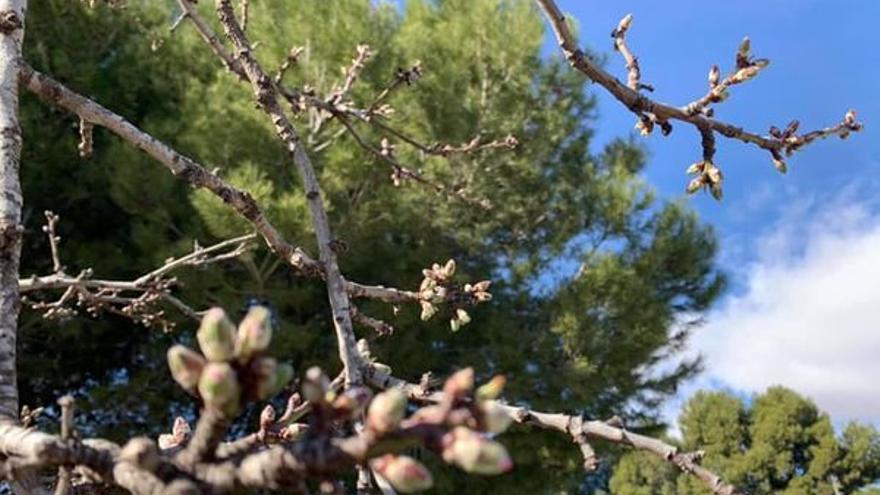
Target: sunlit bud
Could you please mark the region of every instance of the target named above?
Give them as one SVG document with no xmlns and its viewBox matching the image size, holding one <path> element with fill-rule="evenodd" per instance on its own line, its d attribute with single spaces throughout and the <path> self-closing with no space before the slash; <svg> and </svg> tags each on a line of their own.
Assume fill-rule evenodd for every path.
<svg viewBox="0 0 880 495">
<path fill-rule="evenodd" d="M 276 411 L 272 405 L 267 405 L 261 412 L 259 420 L 260 430 L 264 431 L 271 427 L 274 423 L 276 418 Z"/>
<path fill-rule="evenodd" d="M 486 432 L 497 434 L 502 433 L 509 427 L 513 420 L 501 404 L 493 400 L 481 402 L 478 407 L 482 414 Z"/>
<path fill-rule="evenodd" d="M 455 397 L 460 397 L 469 394 L 474 388 L 474 369 L 469 367 L 460 370 L 451 375 L 445 382 L 443 390 L 446 393 Z"/>
<path fill-rule="evenodd" d="M 167 351 L 167 361 L 173 378 L 181 387 L 190 392 L 194 392 L 198 384 L 199 378 L 205 365 L 205 360 L 201 355 L 182 345 L 174 345 Z"/>
<path fill-rule="evenodd" d="M 490 301 L 493 297 L 491 293 L 487 292 L 475 292 L 474 297 L 477 301 L 482 302 L 486 302 Z"/>
<path fill-rule="evenodd" d="M 444 447 L 442 453 L 443 459 L 455 464 L 465 471 L 471 473 L 489 475 L 496 475 L 509 471 L 513 466 L 512 460 L 504 446 L 464 427 L 457 427 L 443 438 Z"/>
<path fill-rule="evenodd" d="M 295 441 L 300 439 L 304 437 L 307 432 L 309 428 L 307 424 L 299 423 L 292 423 L 283 428 L 280 433 L 282 438 L 286 441 Z"/>
<path fill-rule="evenodd" d="M 457 319 L 460 320 L 462 325 L 465 325 L 471 322 L 471 318 L 469 314 L 463 309 L 460 308 L 456 310 Z"/>
<path fill-rule="evenodd" d="M 420 301 L 421 309 L 421 313 L 420 317 L 422 321 L 427 321 L 431 319 L 435 315 L 437 311 L 436 307 L 432 303 L 425 301 Z"/>
<path fill-rule="evenodd" d="M 704 179 L 702 175 L 691 180 L 686 187 L 686 191 L 688 194 L 692 194 L 696 192 L 703 187 L 704 183 Z"/>
<path fill-rule="evenodd" d="M 719 201 L 723 198 L 723 194 L 722 187 L 720 183 L 714 183 L 710 185 L 710 191 L 714 199 L 719 200 Z"/>
<path fill-rule="evenodd" d="M 436 281 L 435 281 L 431 278 L 424 278 L 420 286 L 420 290 L 421 292 L 432 291 L 435 286 L 436 288 Z"/>
<path fill-rule="evenodd" d="M 443 273 L 447 278 L 451 278 L 454 274 L 456 270 L 456 263 L 454 259 L 449 259 L 443 268 Z"/>
<path fill-rule="evenodd" d="M 373 459 L 370 463 L 370 467 L 377 473 L 388 481 L 397 492 L 404 493 L 412 493 L 429 489 L 433 486 L 433 479 L 431 474 L 425 466 L 411 457 L 387 454 L 379 458 Z"/>
<path fill-rule="evenodd" d="M 717 65 L 713 65 L 710 70 L 708 77 L 710 87 L 715 87 L 719 83 L 720 77 L 720 70 Z"/>
<path fill-rule="evenodd" d="M 350 418 L 359 417 L 369 403 L 372 397 L 372 393 L 369 388 L 361 387 L 352 387 L 343 392 L 333 403 L 333 407 L 338 413 Z"/>
<path fill-rule="evenodd" d="M 747 35 L 746 37 L 744 37 L 739 46 L 737 55 L 742 58 L 747 59 L 749 58 L 751 49 L 750 39 Z"/>
<path fill-rule="evenodd" d="M 753 78 L 757 75 L 760 70 L 760 68 L 756 66 L 748 66 L 738 70 L 734 77 L 737 82 L 744 82 Z"/>
<path fill-rule="evenodd" d="M 181 441 L 186 440 L 191 434 L 191 428 L 189 424 L 185 419 L 181 417 L 177 417 L 173 423 L 172 432 L 173 436 Z"/>
<path fill-rule="evenodd" d="M 209 363 L 205 366 L 198 385 L 198 390 L 206 406 L 223 413 L 230 417 L 234 416 L 239 411 L 241 391 L 235 372 L 228 363 Z"/>
<path fill-rule="evenodd" d="M 848 126 L 852 126 L 857 123 L 856 122 L 856 111 L 853 109 L 849 109 L 845 115 L 844 119 L 844 123 Z"/>
<path fill-rule="evenodd" d="M 159 449 L 166 450 L 177 447 L 179 443 L 173 435 L 169 434 L 160 434 L 157 441 Z"/>
<path fill-rule="evenodd" d="M 204 315 L 197 333 L 197 340 L 202 351 L 209 361 L 218 362 L 227 361 L 233 358 L 235 342 L 235 334 L 236 330 L 233 324 L 226 316 L 224 311 L 220 308 L 212 308 Z"/>
<path fill-rule="evenodd" d="M 478 387 L 475 393 L 475 398 L 479 401 L 497 399 L 501 394 L 506 384 L 506 377 L 502 375 L 496 375 L 488 382 Z"/>
<path fill-rule="evenodd" d="M 483 280 L 473 285 L 473 290 L 476 292 L 484 292 L 488 291 L 490 287 L 492 282 L 489 280 Z"/>
<path fill-rule="evenodd" d="M 714 166 L 710 163 L 708 163 L 704 170 L 705 176 L 710 184 L 720 184 L 723 178 L 723 176 L 720 169 Z"/>
<path fill-rule="evenodd" d="M 268 347 L 272 337 L 271 313 L 265 306 L 253 306 L 248 312 L 244 319 L 240 322 L 235 343 L 235 354 L 240 362 L 246 362 L 253 355 L 265 351 Z"/>
<path fill-rule="evenodd" d="M 690 175 L 694 174 L 701 173 L 704 167 L 704 162 L 700 161 L 702 162 L 697 162 L 688 167 L 687 171 L 686 169 L 686 174 Z"/>
<path fill-rule="evenodd" d="M 302 394 L 305 399 L 310 402 L 321 402 L 325 399 L 330 383 L 329 379 L 323 371 L 318 367 L 312 367 L 307 370 L 302 386 Z"/>
<path fill-rule="evenodd" d="M 448 293 L 448 289 L 442 286 L 434 287 L 433 295 L 431 297 L 430 301 L 435 304 L 440 304 L 444 302 L 446 298 Z"/>
<path fill-rule="evenodd" d="M 787 165 L 785 161 L 779 158 L 773 158 L 773 164 L 777 171 L 784 174 L 787 173 Z"/>
<path fill-rule="evenodd" d="M 450 327 L 453 332 L 455 332 L 459 331 L 462 325 L 461 321 L 456 318 L 454 318 L 450 320 Z"/>
<path fill-rule="evenodd" d="M 402 391 L 393 387 L 377 395 L 372 401 L 369 406 L 367 417 L 367 427 L 378 433 L 386 433 L 395 429 L 403 418 L 406 411 L 407 401 L 406 397 Z"/>
<path fill-rule="evenodd" d="M 766 58 L 759 58 L 761 59 L 756 59 L 752 61 L 752 65 L 753 65 L 761 69 L 765 68 L 770 65 L 770 60 Z"/>
<path fill-rule="evenodd" d="M 623 34 L 628 30 L 632 23 L 633 19 L 633 15 L 630 13 L 621 19 L 615 31 L 616 34 Z"/>
</svg>

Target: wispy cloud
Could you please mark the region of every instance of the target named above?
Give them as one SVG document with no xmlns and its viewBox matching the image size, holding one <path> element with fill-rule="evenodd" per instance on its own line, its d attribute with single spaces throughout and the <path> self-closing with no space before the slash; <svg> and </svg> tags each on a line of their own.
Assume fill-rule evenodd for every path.
<svg viewBox="0 0 880 495">
<path fill-rule="evenodd" d="M 698 382 L 689 386 L 683 396 L 697 388 L 725 386 L 742 392 L 759 392 L 772 385 L 782 384 L 810 397 L 837 422 L 855 419 L 880 424 L 880 263 L 880 210 L 868 199 L 858 199 L 857 188 L 842 191 L 834 200 L 811 198 L 789 202 L 775 225 L 749 244 L 753 260 L 734 273 L 741 286 L 710 317 L 710 322 L 693 336 L 692 349 L 706 356 L 707 371 Z"/>
</svg>

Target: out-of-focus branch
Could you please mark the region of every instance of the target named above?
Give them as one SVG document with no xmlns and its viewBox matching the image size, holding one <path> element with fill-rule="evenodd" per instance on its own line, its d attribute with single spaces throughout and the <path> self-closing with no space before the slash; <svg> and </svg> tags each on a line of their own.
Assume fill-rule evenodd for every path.
<svg viewBox="0 0 880 495">
<path fill-rule="evenodd" d="M 745 495 L 733 486 L 726 483 L 717 475 L 699 465 L 702 453 L 680 453 L 677 448 L 658 439 L 631 432 L 611 421 L 589 420 L 581 416 L 534 411 L 528 408 L 509 405 L 499 405 L 501 410 L 513 420 L 518 423 L 556 431 L 569 436 L 579 448 L 584 456 L 584 467 L 588 469 L 597 467 L 597 460 L 594 452 L 587 442 L 591 438 L 628 446 L 652 453 L 673 464 L 681 470 L 697 477 L 716 495 Z M 368 384 L 383 389 L 397 389 L 403 391 L 411 400 L 420 402 L 443 403 L 448 399 L 443 391 L 431 391 L 419 384 L 414 384 L 395 377 L 379 367 L 369 366 L 365 374 Z"/>
<path fill-rule="evenodd" d="M 684 107 L 676 107 L 649 98 L 640 92 L 638 63 L 626 45 L 624 36 L 632 21 L 632 16 L 626 16 L 612 34 L 615 39 L 615 46 L 623 55 L 627 62 L 629 85 L 624 84 L 593 61 L 578 47 L 563 14 L 554 0 L 536 0 L 548 19 L 562 51 L 570 65 L 604 88 L 639 118 L 638 126 L 644 134 L 650 134 L 655 122 L 660 124 L 665 135 L 671 131 L 670 121 L 679 121 L 692 125 L 696 128 L 754 145 L 769 152 L 777 169 L 785 171 L 782 154 L 790 154 L 817 139 L 832 136 L 845 137 L 862 129 L 862 124 L 857 121 L 853 110 L 848 111 L 840 123 L 824 129 L 796 135 L 796 129 L 788 134 L 771 132 L 765 136 L 747 131 L 736 125 L 712 118 L 708 104 L 723 101 L 728 87 L 754 78 L 769 62 L 765 59 L 752 59 L 748 39 L 741 45 L 736 57 L 737 69 L 724 81 L 719 81 L 719 72 L 714 68 L 709 72 L 710 92 L 702 98 Z M 713 189 L 709 183 L 703 185 L 719 198 L 720 183 Z"/>
<path fill-rule="evenodd" d="M 265 112 L 272 122 L 280 140 L 284 143 L 298 170 L 304 186 L 315 231 L 337 337 L 340 357 L 345 367 L 346 384 L 361 384 L 361 362 L 356 350 L 356 341 L 352 325 L 349 297 L 345 281 L 338 266 L 333 238 L 324 206 L 319 185 L 312 164 L 301 143 L 297 132 L 281 108 L 277 91 L 272 81 L 252 55 L 250 43 L 235 17 L 230 0 L 216 0 L 218 18 L 235 49 L 237 58 L 253 88 L 258 106 Z"/>
<path fill-rule="evenodd" d="M 190 253 L 179 258 L 171 258 L 162 266 L 131 281 L 96 279 L 92 278 L 93 269 L 83 269 L 76 277 L 65 274 L 60 256 L 60 236 L 55 232 L 59 216 L 47 210 L 47 223 L 44 229 L 48 237 L 53 265 L 53 275 L 35 276 L 18 281 L 22 294 L 30 294 L 40 291 L 64 290 L 61 296 L 53 302 L 40 301 L 24 296 L 22 302 L 33 309 L 44 312 L 46 318 L 62 318 L 74 315 L 77 310 L 72 305 L 83 307 L 89 314 L 97 315 L 105 311 L 131 318 L 148 327 L 160 327 L 167 330 L 174 326 L 157 304 L 161 301 L 169 303 L 190 319 L 199 319 L 201 314 L 173 295 L 171 291 L 178 280 L 167 274 L 185 267 L 197 267 L 232 259 L 253 248 L 253 243 L 257 234 L 249 234 L 224 241 L 208 247 L 202 247 L 196 243 Z"/>
</svg>

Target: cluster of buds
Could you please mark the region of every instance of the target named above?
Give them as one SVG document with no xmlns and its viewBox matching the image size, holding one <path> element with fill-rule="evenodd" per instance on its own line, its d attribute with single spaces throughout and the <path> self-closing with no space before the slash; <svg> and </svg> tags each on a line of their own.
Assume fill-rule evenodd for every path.
<svg viewBox="0 0 880 495">
<path fill-rule="evenodd" d="M 181 387 L 202 399 L 206 407 L 222 413 L 228 417 L 236 416 L 244 400 L 264 400 L 276 394 L 288 384 L 293 375 L 292 365 L 279 363 L 273 358 L 263 356 L 269 345 L 272 337 L 271 314 L 267 308 L 254 305 L 236 328 L 221 308 L 213 308 L 206 313 L 197 332 L 197 339 L 202 355 L 182 345 L 176 345 L 169 349 L 167 356 L 172 376 Z"/>
<path fill-rule="evenodd" d="M 704 160 L 693 164 L 687 169 L 686 173 L 690 175 L 697 175 L 688 184 L 686 190 L 687 194 L 692 194 L 706 187 L 715 199 L 720 200 L 722 197 L 722 187 L 723 175 L 720 169 L 711 161 Z"/>
<path fill-rule="evenodd" d="M 749 80 L 755 77 L 760 71 L 768 66 L 770 62 L 765 58 L 760 58 L 756 59 L 751 56 L 751 45 L 749 37 L 744 37 L 738 48 L 736 56 L 736 72 L 732 75 L 730 84 L 738 84 Z"/>
<path fill-rule="evenodd" d="M 486 280 L 472 284 L 466 284 L 460 287 L 455 285 L 452 281 L 456 268 L 456 262 L 451 258 L 442 266 L 436 263 L 430 268 L 422 270 L 424 277 L 421 283 L 419 292 L 421 309 L 421 319 L 428 322 L 438 311 L 437 305 L 446 302 L 451 302 L 454 306 L 454 314 L 450 321 L 450 326 L 453 331 L 458 331 L 461 327 L 470 323 L 471 318 L 464 306 L 490 301 L 492 296 L 489 290 L 492 281 Z"/>
<path fill-rule="evenodd" d="M 407 398 L 401 390 L 393 388 L 376 395 L 368 407 L 365 424 L 367 433 L 378 442 L 389 436 L 392 440 L 404 430 L 435 427 L 442 431 L 439 435 L 427 435 L 426 446 L 438 452 L 445 461 L 469 473 L 488 475 L 495 475 L 507 472 L 514 466 L 505 446 L 490 437 L 505 431 L 513 420 L 506 408 L 497 401 L 505 384 L 505 378 L 498 375 L 482 386 L 476 388 L 473 368 L 466 368 L 455 373 L 446 380 L 443 387 L 443 402 L 416 410 L 409 418 L 405 418 L 408 405 Z M 372 460 L 369 465 L 399 492 L 406 493 L 425 490 L 431 487 L 433 482 L 430 472 L 419 462 L 408 457 L 388 454 Z"/>
</svg>

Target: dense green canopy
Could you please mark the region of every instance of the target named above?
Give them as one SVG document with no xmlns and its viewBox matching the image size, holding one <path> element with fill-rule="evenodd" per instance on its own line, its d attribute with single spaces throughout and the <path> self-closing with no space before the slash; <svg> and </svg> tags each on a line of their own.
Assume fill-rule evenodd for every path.
<svg viewBox="0 0 880 495">
<path fill-rule="evenodd" d="M 873 427 L 855 423 L 847 424 L 840 434 L 836 436 L 830 416 L 819 411 L 811 401 L 784 387 L 773 387 L 746 403 L 743 399 L 724 392 L 698 392 L 685 406 L 679 419 L 682 435 L 681 447 L 689 451 L 700 449 L 705 452 L 704 466 L 717 473 L 727 481 L 751 494 L 820 495 L 834 495 L 838 493 L 852 493 L 873 483 L 880 477 L 880 433 Z M 680 473 L 667 463 L 643 453 L 628 453 L 620 460 L 611 480 L 611 491 L 616 495 L 702 495 L 711 493 L 698 480 Z"/>
<path fill-rule="evenodd" d="M 425 156 L 394 137 L 358 124 L 358 131 L 374 145 L 388 136 L 400 161 L 439 182 L 491 203 L 488 211 L 409 182 L 395 188 L 387 165 L 361 148 L 331 120 L 316 132 L 307 113 L 297 118 L 318 171 L 335 233 L 348 245 L 340 264 L 348 279 L 415 289 L 423 267 L 454 257 L 464 280 L 493 279 L 494 301 L 472 310 L 473 322 L 454 334 L 444 313 L 423 324 L 417 308 L 362 302 L 359 309 L 396 326 L 396 334 L 374 341 L 372 350 L 400 376 L 415 380 L 426 370 L 439 374 L 470 364 L 483 376 L 503 372 L 510 381 L 507 398 L 550 410 L 579 411 L 599 418 L 619 414 L 647 425 L 657 418 L 654 406 L 700 367 L 697 361 L 663 373 L 653 366 L 679 349 L 724 285 L 714 263 L 716 238 L 685 205 L 657 199 L 639 175 L 646 161 L 641 148 L 623 139 L 599 151 L 590 146 L 595 104 L 583 78 L 543 52 L 544 27 L 531 2 L 523 0 L 411 0 L 402 8 L 365 0 L 305 2 L 266 0 L 252 3 L 248 31 L 266 68 L 279 66 L 293 44 L 305 49 L 284 82 L 328 94 L 362 42 L 377 51 L 354 88 L 353 101 L 363 107 L 392 82 L 396 69 L 420 62 L 425 75 L 414 85 L 396 90 L 387 102 L 396 110 L 388 123 L 426 143 L 460 144 L 480 135 L 486 142 L 512 134 L 520 141 L 516 150 L 488 150 L 469 155 Z M 125 9 L 88 8 L 81 2 L 46 0 L 31 3 L 25 52 L 28 62 L 100 102 L 254 194 L 289 240 L 315 252 L 302 189 L 284 149 L 254 105 L 250 89 L 225 71 L 186 22 L 171 35 L 168 29 L 177 13 L 174 2 L 129 2 Z M 60 114 L 29 97 L 23 103 L 25 146 L 23 164 L 27 230 L 23 273 L 46 273 L 52 265 L 40 226 L 45 208 L 61 214 L 62 256 L 70 271 L 91 266 L 100 277 L 129 278 L 186 251 L 197 238 L 202 244 L 247 232 L 247 226 L 213 196 L 193 191 L 142 154 L 101 130 L 96 130 L 96 156 L 86 161 L 76 155 L 76 117 Z M 22 316 L 21 367 L 23 404 L 51 404 L 60 393 L 75 391 L 85 412 L 78 419 L 106 436 L 167 430 L 175 413 L 191 414 L 195 406 L 171 384 L 162 355 L 171 341 L 191 341 L 195 324 L 182 318 L 175 332 L 165 335 L 113 316 L 47 322 L 32 311 Z M 264 248 L 233 263 L 182 273 L 179 297 L 200 308 L 219 304 L 234 314 L 251 298 L 267 299 L 276 309 L 282 324 L 272 353 L 293 361 L 299 370 L 316 363 L 332 372 L 339 369 L 323 284 L 298 277 Z M 500 479 L 523 493 L 558 493 L 584 485 L 577 452 L 568 439 L 538 432 L 515 431 L 505 437 L 520 468 Z M 498 486 L 450 475 L 439 481 L 438 492 L 496 492 Z M 200 5 L 207 19 L 212 17 L 210 6 Z"/>
</svg>

